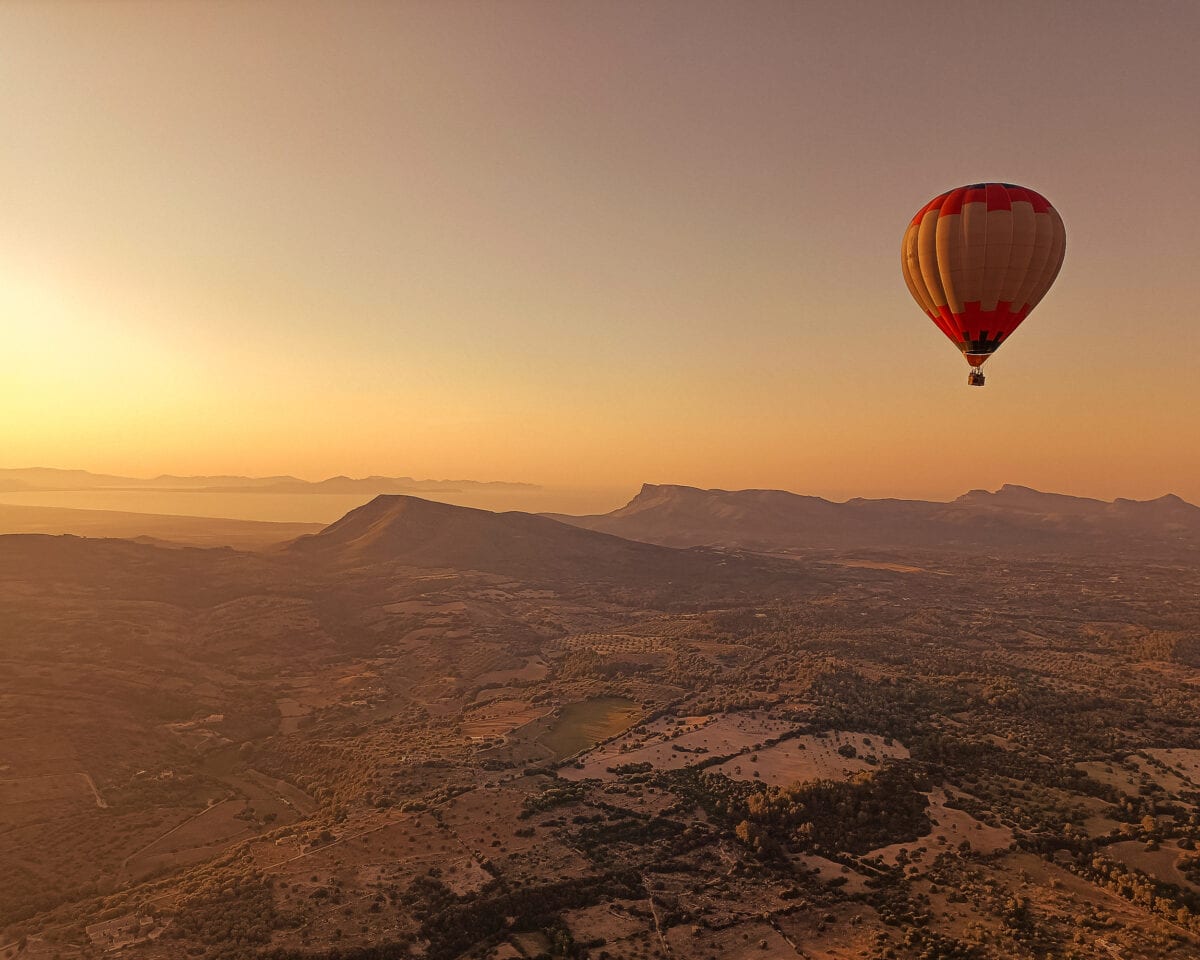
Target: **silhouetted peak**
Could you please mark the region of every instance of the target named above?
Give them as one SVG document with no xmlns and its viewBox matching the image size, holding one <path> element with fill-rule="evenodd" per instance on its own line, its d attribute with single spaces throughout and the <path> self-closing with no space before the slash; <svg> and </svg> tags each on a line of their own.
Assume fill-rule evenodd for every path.
<svg viewBox="0 0 1200 960">
<path fill-rule="evenodd" d="M 1190 519 L 1200 514 L 1200 507 L 1194 505 L 1174 494 L 1167 494 L 1160 497 L 1144 501 L 1122 498 L 1115 500 L 1113 504 L 1114 509 L 1127 513 L 1138 513 L 1161 517 L 1185 517 Z"/>
<path fill-rule="evenodd" d="M 382 525 L 407 524 L 419 522 L 444 520 L 453 517 L 475 517 L 481 520 L 496 515 L 484 510 L 454 505 L 405 494 L 379 494 L 363 505 L 352 510 L 322 531 L 318 536 L 337 535 L 368 529 L 377 529 Z"/>
<path fill-rule="evenodd" d="M 633 500 L 646 499 L 655 499 L 667 496 L 676 496 L 697 495 L 706 492 L 699 488 L 687 485 L 643 483 L 639 492 Z"/>
<path fill-rule="evenodd" d="M 673 551 L 575 527 L 550 518 L 519 512 L 497 513 L 399 494 L 382 494 L 354 510 L 315 535 L 299 538 L 285 548 L 287 553 L 339 564 L 393 562 L 408 566 L 466 569 L 553 577 L 576 575 L 592 570 L 598 577 L 634 564 L 656 563 Z"/>
<path fill-rule="evenodd" d="M 692 486 L 675 484 L 658 484 L 644 483 L 638 494 L 630 501 L 629 506 L 644 501 L 684 500 L 740 502 L 748 503 L 776 500 L 803 501 L 829 503 L 824 498 L 776 489 L 754 489 L 730 490 L 719 488 L 700 488 Z"/>
<path fill-rule="evenodd" d="M 1107 502 L 1094 499 L 1041 491 L 1031 487 L 1015 484 L 1003 484 L 995 493 L 979 489 L 970 491 L 953 502 L 960 504 L 993 508 L 1055 512 L 1067 511 L 1075 513 L 1104 508 Z"/>
<path fill-rule="evenodd" d="M 997 492 L 997 495 L 1004 496 L 1021 496 L 1030 495 L 1043 496 L 1052 495 L 1057 496 L 1057 494 L 1047 494 L 1034 488 L 1023 485 L 1006 483 L 1001 486 Z"/>
</svg>

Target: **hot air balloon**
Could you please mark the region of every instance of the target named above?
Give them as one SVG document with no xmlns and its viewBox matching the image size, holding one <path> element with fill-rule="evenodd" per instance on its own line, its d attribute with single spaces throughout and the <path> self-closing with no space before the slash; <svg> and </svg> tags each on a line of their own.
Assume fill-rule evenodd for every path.
<svg viewBox="0 0 1200 960">
<path fill-rule="evenodd" d="M 1016 329 L 1048 291 L 1060 270 L 1065 254 L 1065 228 L 1061 217 L 1048 201 L 1033 190 L 1008 183 L 975 183 L 942 193 L 921 208 L 908 225 L 902 240 L 902 268 L 909 292 L 937 327 L 959 347 L 971 367 L 968 384 L 984 386 L 983 364 Z"/>
</svg>

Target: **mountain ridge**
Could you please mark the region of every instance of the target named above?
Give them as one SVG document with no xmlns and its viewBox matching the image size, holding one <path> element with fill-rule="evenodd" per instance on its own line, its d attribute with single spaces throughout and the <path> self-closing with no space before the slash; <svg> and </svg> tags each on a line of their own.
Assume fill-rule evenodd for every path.
<svg viewBox="0 0 1200 960">
<path fill-rule="evenodd" d="M 841 502 L 779 490 L 752 489 L 737 491 L 648 483 L 626 505 L 606 514 L 584 516 L 548 515 L 563 522 L 662 545 L 731 547 L 763 551 L 806 549 L 912 548 L 950 547 L 972 551 L 1078 552 L 1103 545 L 1113 548 L 1123 545 L 1165 552 L 1200 550 L 1200 508 L 1171 493 L 1145 502 L 1123 498 L 1110 501 L 1040 491 L 1011 483 L 995 491 L 972 490 L 951 501 L 855 498 Z"/>
<path fill-rule="evenodd" d="M 199 490 L 212 493 L 330 493 L 369 494 L 411 492 L 455 492 L 463 489 L 538 490 L 538 484 L 509 481 L 483 481 L 463 479 L 422 479 L 373 475 L 357 479 L 342 475 L 311 481 L 288 475 L 253 477 L 233 475 L 201 475 L 187 476 L 160 474 L 152 479 L 94 473 L 84 470 L 41 467 L 26 468 L 0 468 L 0 491 L 25 493 L 94 490 L 165 490 L 176 491 Z"/>
</svg>

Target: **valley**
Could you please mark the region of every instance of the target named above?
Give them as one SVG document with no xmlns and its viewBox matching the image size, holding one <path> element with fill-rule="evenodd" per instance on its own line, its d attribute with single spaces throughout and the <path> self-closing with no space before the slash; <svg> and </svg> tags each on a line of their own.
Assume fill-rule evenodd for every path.
<svg viewBox="0 0 1200 960">
<path fill-rule="evenodd" d="M 1193 957 L 1200 946 L 1200 703 L 1196 696 L 1200 579 L 1195 565 L 1137 555 L 1013 559 L 946 550 L 820 549 L 780 558 L 720 545 L 682 550 L 616 538 L 538 517 L 455 508 L 407 497 L 381 497 L 315 536 L 258 552 L 49 536 L 0 536 L 0 866 L 0 957 L 536 957 L 804 957 L 808 958 Z"/>
</svg>

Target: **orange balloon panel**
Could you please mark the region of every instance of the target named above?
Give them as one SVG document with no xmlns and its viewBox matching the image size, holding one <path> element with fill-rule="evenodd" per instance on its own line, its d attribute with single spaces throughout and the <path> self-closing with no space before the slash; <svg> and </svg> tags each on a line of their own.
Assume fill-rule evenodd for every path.
<svg viewBox="0 0 1200 960">
<path fill-rule="evenodd" d="M 943 193 L 921 208 L 906 229 L 902 243 L 902 268 L 909 292 L 935 324 L 961 349 L 971 366 L 978 367 L 1002 344 L 1047 293 L 1061 267 L 1065 254 L 1065 227 L 1059 214 L 1044 197 L 1032 190 L 1008 183 L 976 183 Z"/>
</svg>

